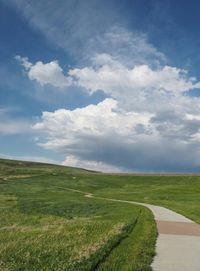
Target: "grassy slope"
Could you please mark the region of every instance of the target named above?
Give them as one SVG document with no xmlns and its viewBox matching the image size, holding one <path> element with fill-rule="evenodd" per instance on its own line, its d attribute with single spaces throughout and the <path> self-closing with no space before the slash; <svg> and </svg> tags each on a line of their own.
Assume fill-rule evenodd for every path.
<svg viewBox="0 0 200 271">
<path fill-rule="evenodd" d="M 100 175 L 96 175 L 95 178 L 85 175 L 87 176 L 80 176 L 76 183 L 73 184 L 73 188 L 79 187 L 100 196 L 109 197 L 120 199 L 136 201 L 155 204 L 167 207 L 182 214 L 200 224 L 200 176 L 120 176 Z"/>
<path fill-rule="evenodd" d="M 156 177 L 129 177 L 125 179 L 122 177 L 113 179 L 113 183 L 118 182 L 121 186 L 121 188 L 114 192 L 112 188 L 109 193 L 107 189 L 106 193 L 102 191 L 104 195 L 107 193 L 111 195 L 115 194 L 115 196 L 121 199 L 133 200 L 143 202 L 150 203 L 167 207 L 182 214 L 200 224 L 200 176 L 158 176 Z"/>
<path fill-rule="evenodd" d="M 65 189 L 69 187 L 75 187 L 82 190 L 96 190 L 95 178 L 101 178 L 84 170 L 29 162 L 1 160 L 0 165 L 0 270 L 66 270 L 70 271 L 87 270 L 130 270 L 135 271 L 144 270 L 150 270 L 149 266 L 152 259 L 156 234 L 154 221 L 150 212 L 144 208 L 128 204 L 111 202 L 107 202 L 102 200 L 86 198 L 82 195 Z M 88 188 L 87 182 L 91 183 Z"/>
<path fill-rule="evenodd" d="M 106 197 L 150 203 L 167 207 L 182 214 L 200 224 L 200 176 L 116 176 L 96 175 L 95 178 L 85 175 L 87 176 L 80 176 L 76 183 L 73 184 L 73 188 L 79 187 L 95 194 Z"/>
</svg>

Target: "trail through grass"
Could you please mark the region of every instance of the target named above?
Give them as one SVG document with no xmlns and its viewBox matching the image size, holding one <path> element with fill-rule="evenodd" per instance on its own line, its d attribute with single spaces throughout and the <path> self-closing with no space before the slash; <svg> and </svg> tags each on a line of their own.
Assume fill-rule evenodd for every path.
<svg viewBox="0 0 200 271">
<path fill-rule="evenodd" d="M 149 203 L 169 208 L 182 214 L 200 223 L 200 177 L 196 176 L 115 176 L 86 171 L 82 169 L 70 168 L 53 165 L 18 161 L 0 160 L 0 270 L 7 271 L 65 270 L 70 271 L 147 271 L 151 270 L 150 265 L 155 251 L 156 229 L 153 217 L 150 211 L 143 207 L 127 203 L 110 201 L 102 198 L 108 198 Z M 95 198 L 85 197 L 85 193 L 94 194 Z"/>
<path fill-rule="evenodd" d="M 0 248 L 0 270 L 4 271 L 25 270 L 65 270 L 69 271 L 94 270 L 102 270 L 104 261 L 108 270 L 114 270 L 116 263 L 115 258 L 121 254 L 120 249 L 115 257 L 114 251 L 121 247 L 123 251 L 124 244 L 128 249 L 126 253 L 122 254 L 121 270 L 127 270 L 140 271 L 138 264 L 149 271 L 154 249 L 155 236 L 156 231 L 153 219 L 150 212 L 144 208 L 128 204 L 116 202 L 109 202 L 101 199 L 87 198 L 82 193 L 78 193 L 72 190 L 62 189 L 76 185 L 83 176 L 97 176 L 92 173 L 88 174 L 87 171 L 48 165 L 43 165 L 31 163 L 31 165 L 21 162 L 12 162 L 9 166 L 9 161 L 3 161 L 0 167 Z M 145 240 L 152 240 L 150 249 L 146 244 Z M 140 251 L 145 252 L 146 258 L 142 257 Z M 146 225 L 143 229 L 141 225 Z M 80 185 L 79 189 L 84 187 Z M 142 236 L 145 238 L 138 238 Z"/>
</svg>

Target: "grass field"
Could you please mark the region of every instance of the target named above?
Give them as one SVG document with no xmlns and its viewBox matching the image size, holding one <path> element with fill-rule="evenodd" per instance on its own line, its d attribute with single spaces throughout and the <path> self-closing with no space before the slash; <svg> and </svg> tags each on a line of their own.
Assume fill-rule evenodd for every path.
<svg viewBox="0 0 200 271">
<path fill-rule="evenodd" d="M 96 195 L 134 201 L 149 203 L 166 207 L 171 209 L 182 214 L 187 217 L 199 223 L 200 223 L 200 176 L 120 176 L 100 175 L 95 177 L 95 179 L 86 176 L 80 177 L 79 182 L 84 189 L 88 190 Z M 79 186 L 78 182 L 76 186 Z"/>
<path fill-rule="evenodd" d="M 200 223 L 200 177 L 194 176 L 114 176 L 94 173 L 80 169 L 43 164 L 17 161 L 0 160 L 0 270 L 4 271 L 11 270 L 42 270 L 93 271 L 97 270 L 104 271 L 144 271 L 151 270 L 150 264 L 154 255 L 154 249 L 156 237 L 156 228 L 151 212 L 143 207 L 126 203 L 114 202 L 102 199 L 85 197 L 85 193 L 92 193 L 96 196 L 152 203 L 168 207 L 183 214 Z M 74 190 L 84 191 L 82 193 Z"/>
<path fill-rule="evenodd" d="M 154 247 L 156 236 L 155 224 L 151 213 L 147 209 L 129 204 L 120 203 L 97 199 L 86 198 L 83 194 L 68 190 L 72 186 L 83 190 L 84 184 L 80 184 L 82 180 L 95 179 L 96 175 L 83 170 L 49 165 L 1 160 L 0 165 L 0 270 L 65 270 L 69 271 L 88 270 L 150 270 L 150 265 L 154 252 Z"/>
</svg>

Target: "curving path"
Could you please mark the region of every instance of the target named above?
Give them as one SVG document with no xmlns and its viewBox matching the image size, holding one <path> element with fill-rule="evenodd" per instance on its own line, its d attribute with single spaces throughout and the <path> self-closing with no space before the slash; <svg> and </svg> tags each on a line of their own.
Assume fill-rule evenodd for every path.
<svg viewBox="0 0 200 271">
<path fill-rule="evenodd" d="M 155 220 L 157 225 L 158 235 L 156 247 L 156 255 L 152 264 L 153 271 L 200 271 L 200 225 L 177 213 L 166 208 L 158 206 L 136 202 L 112 199 L 107 199 L 107 200 L 123 202 L 141 205 L 146 207 L 150 209 L 154 215 Z M 92 197 L 92 194 L 86 194 L 85 197 Z"/>
<path fill-rule="evenodd" d="M 153 205 L 130 201 L 113 199 L 111 198 L 96 197 L 92 195 L 94 194 L 84 192 L 79 190 L 65 188 L 65 189 L 84 194 L 86 197 L 91 198 L 93 197 L 106 200 L 113 201 L 142 205 L 150 209 L 154 215 L 157 224 L 158 234 L 156 249 L 156 255 L 152 264 L 153 271 L 200 271 L 200 225 L 185 217 L 175 212 L 163 207 Z"/>
<path fill-rule="evenodd" d="M 158 232 L 158 236 L 156 250 L 157 254 L 152 264 L 153 271 L 200 271 L 200 225 L 195 223 L 187 218 L 181 215 L 166 208 L 147 204 L 141 204 L 149 208 L 153 212 L 157 225 Z"/>
</svg>

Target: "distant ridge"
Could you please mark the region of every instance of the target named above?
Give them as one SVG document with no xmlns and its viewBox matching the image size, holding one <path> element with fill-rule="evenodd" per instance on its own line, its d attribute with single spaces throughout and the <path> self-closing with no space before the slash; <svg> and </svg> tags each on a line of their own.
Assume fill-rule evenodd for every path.
<svg viewBox="0 0 200 271">
<path fill-rule="evenodd" d="M 15 160 L 6 158 L 0 158 L 0 165 L 5 164 L 3 165 L 12 166 L 26 166 L 30 167 L 33 166 L 37 166 L 41 168 L 45 168 L 49 167 L 57 169 L 65 169 L 71 171 L 76 171 L 82 173 L 100 174 L 105 175 L 124 176 L 200 176 L 200 172 L 188 172 L 190 173 L 184 172 L 148 172 L 150 173 L 144 172 L 106 172 L 96 171 L 79 167 L 73 167 L 64 165 L 60 165 L 51 163 L 41 162 L 32 161 L 20 160 Z"/>
<path fill-rule="evenodd" d="M 138 172 L 122 173 L 124 172 L 120 173 L 116 173 L 112 172 L 114 173 L 103 173 L 101 174 L 107 175 L 128 176 L 200 176 L 200 172 L 190 173 L 172 172 L 166 173 L 168 172 L 164 173 L 155 172 L 147 173 Z"/>
<path fill-rule="evenodd" d="M 41 171 L 42 170 L 46 170 L 49 169 L 53 170 L 57 170 L 69 173 L 69 172 L 74 173 L 101 173 L 99 172 L 82 168 L 68 166 L 55 164 L 51 163 L 41 162 L 32 161 L 18 160 L 0 158 L 0 170 L 3 166 L 6 167 L 13 167 L 17 168 L 24 167 L 39 167 Z"/>
</svg>

